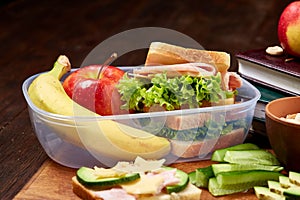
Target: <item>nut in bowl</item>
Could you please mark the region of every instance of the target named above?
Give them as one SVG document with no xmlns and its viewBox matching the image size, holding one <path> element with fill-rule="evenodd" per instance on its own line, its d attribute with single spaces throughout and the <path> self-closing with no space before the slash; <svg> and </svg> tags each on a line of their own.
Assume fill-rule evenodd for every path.
<svg viewBox="0 0 300 200">
<path fill-rule="evenodd" d="M 297 119 L 294 120 L 286 119 L 287 116 L 299 113 L 300 111 L 300 96 L 296 96 L 290 97 L 281 98 L 274 100 L 267 104 L 266 109 L 266 127 L 267 133 L 271 146 L 278 158 L 281 163 L 289 170 L 300 171 L 300 147 L 299 143 L 300 139 L 300 126 L 299 121 L 297 124 Z"/>
</svg>

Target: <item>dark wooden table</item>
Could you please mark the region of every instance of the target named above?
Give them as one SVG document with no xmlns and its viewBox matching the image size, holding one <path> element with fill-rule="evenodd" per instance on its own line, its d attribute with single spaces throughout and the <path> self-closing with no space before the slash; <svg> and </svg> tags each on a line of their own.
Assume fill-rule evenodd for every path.
<svg viewBox="0 0 300 200">
<path fill-rule="evenodd" d="M 255 0 L 237 0 L 229 1 L 221 0 L 199 1 L 163 1 L 159 0 L 143 1 L 110 1 L 106 0 L 92 1 L 50 1 L 17 0 L 13 1 L 0 1 L 0 78 L 1 99 L 0 138 L 0 199 L 12 199 L 22 188 L 48 158 L 38 141 L 31 126 L 26 104 L 21 91 L 21 85 L 26 78 L 36 73 L 48 70 L 59 54 L 66 54 L 70 59 L 73 66 L 80 66 L 87 54 L 96 46 L 109 37 L 130 29 L 142 27 L 162 27 L 178 31 L 194 39 L 206 49 L 226 51 L 233 55 L 237 52 L 253 48 L 266 47 L 270 45 L 278 44 L 277 33 L 277 21 L 282 10 L 291 1 Z M 141 65 L 145 59 L 145 54 L 137 52 L 123 56 L 113 64 L 120 65 Z M 260 136 L 250 134 L 248 140 L 265 145 L 268 141 Z M 233 56 L 231 70 L 237 70 L 236 61 Z"/>
</svg>

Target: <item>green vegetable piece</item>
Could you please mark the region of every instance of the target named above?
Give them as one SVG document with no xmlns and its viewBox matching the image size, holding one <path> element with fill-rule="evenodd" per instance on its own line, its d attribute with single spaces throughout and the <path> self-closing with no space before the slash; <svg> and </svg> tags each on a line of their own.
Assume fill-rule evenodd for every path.
<svg viewBox="0 0 300 200">
<path fill-rule="evenodd" d="M 283 192 L 284 196 L 288 197 L 290 199 L 300 199 L 300 187 L 291 187 L 287 189 Z"/>
<path fill-rule="evenodd" d="M 211 160 L 214 161 L 220 162 L 224 162 L 224 158 L 225 154 L 228 150 L 251 150 L 258 149 L 260 148 L 256 145 L 251 143 L 243 143 L 245 144 L 241 144 L 225 148 L 216 150 L 212 155 Z"/>
<path fill-rule="evenodd" d="M 189 179 L 191 183 L 197 186 L 196 183 L 196 171 L 191 171 L 193 172 L 188 173 Z"/>
<path fill-rule="evenodd" d="M 289 181 L 293 184 L 298 185 L 296 186 L 300 186 L 300 173 L 294 172 L 295 171 L 290 171 L 289 174 Z"/>
<path fill-rule="evenodd" d="M 282 174 L 278 172 L 269 171 L 257 170 L 250 170 L 248 171 L 236 171 L 219 173 L 216 177 L 218 183 L 222 188 L 229 189 L 235 189 L 239 188 L 248 189 L 252 188 L 255 186 L 263 186 L 267 185 L 267 181 L 270 180 L 278 181 L 280 176 L 282 176 Z"/>
<path fill-rule="evenodd" d="M 276 157 L 271 153 L 265 150 L 260 149 L 258 150 L 252 150 L 228 151 L 225 154 L 224 161 L 231 163 L 244 164 L 251 164 L 270 165 L 280 165 L 280 164 Z"/>
<path fill-rule="evenodd" d="M 220 184 L 218 184 L 217 179 L 214 177 L 209 179 L 208 188 L 209 192 L 214 196 L 220 196 L 236 193 L 241 192 L 247 189 L 248 188 L 244 189 L 243 187 L 239 187 L 231 189 L 227 189 L 220 186 Z"/>
<path fill-rule="evenodd" d="M 89 168 L 85 167 L 82 167 L 78 169 L 76 175 L 79 182 L 84 185 L 89 186 L 112 186 L 127 182 L 133 181 L 140 178 L 140 177 L 139 173 L 134 173 L 126 174 L 123 176 L 111 178 L 97 178 L 99 177 L 95 175 L 95 173 L 94 169 Z"/>
<path fill-rule="evenodd" d="M 286 190 L 286 188 L 283 188 L 279 182 L 275 181 L 270 181 L 269 179 L 268 184 L 268 186 L 270 191 L 276 193 L 280 195 L 283 195 L 284 190 Z"/>
<path fill-rule="evenodd" d="M 125 102 L 121 108 L 124 109 L 130 109 L 138 112 L 142 112 L 144 107 L 150 107 L 155 104 L 162 106 L 167 110 L 179 109 L 183 105 L 189 108 L 196 108 L 202 105 L 201 101 L 205 100 L 209 102 L 217 102 L 221 99 L 231 97 L 237 93 L 237 91 L 228 91 L 222 90 L 221 83 L 222 81 L 220 72 L 214 76 L 202 77 L 192 77 L 188 75 L 176 77 L 167 77 L 166 73 L 158 73 L 160 74 L 155 74 L 151 80 L 138 77 L 132 78 L 125 74 L 116 87 L 121 95 L 121 100 Z"/>
<path fill-rule="evenodd" d="M 254 170 L 258 170 L 275 171 L 282 171 L 284 167 L 280 166 L 274 166 L 255 164 L 248 164 L 224 163 L 220 163 L 218 164 L 212 164 L 212 169 L 215 175 L 216 175 L 223 172 L 237 171 Z"/>
<path fill-rule="evenodd" d="M 164 167 L 165 169 L 170 170 L 176 169 L 176 173 L 175 176 L 180 179 L 179 183 L 178 183 L 175 185 L 171 185 L 166 187 L 166 192 L 170 194 L 170 193 L 174 192 L 176 193 L 181 191 L 185 189 L 189 182 L 189 178 L 188 174 L 181 170 L 175 168 L 169 167 Z"/>
<path fill-rule="evenodd" d="M 292 187 L 293 186 L 297 186 L 293 184 L 290 182 L 290 181 L 289 177 L 284 176 L 280 176 L 279 178 L 279 182 L 281 186 L 281 187 L 286 188 Z"/>
<path fill-rule="evenodd" d="M 214 177 L 214 172 L 213 174 L 212 167 L 210 166 L 202 168 L 200 168 L 196 169 L 196 185 L 199 186 L 197 187 L 208 188 L 208 183 L 210 178 L 213 177 Z"/>
<path fill-rule="evenodd" d="M 260 186 L 255 186 L 254 189 L 256 196 L 259 200 L 284 200 L 287 199 L 283 196 L 270 191 L 269 188 Z"/>
</svg>

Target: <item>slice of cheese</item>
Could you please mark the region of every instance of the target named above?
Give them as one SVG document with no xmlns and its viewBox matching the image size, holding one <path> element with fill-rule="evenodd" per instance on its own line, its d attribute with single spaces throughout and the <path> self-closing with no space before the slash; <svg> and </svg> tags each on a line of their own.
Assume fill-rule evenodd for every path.
<svg viewBox="0 0 300 200">
<path fill-rule="evenodd" d="M 135 163 L 123 161 L 119 161 L 113 168 L 114 169 L 121 172 L 132 173 L 144 173 L 150 171 L 156 170 L 162 167 L 164 162 L 165 162 L 165 159 L 155 160 L 146 160 L 139 156 L 137 156 L 134 162 Z"/>
<path fill-rule="evenodd" d="M 121 186 L 127 193 L 137 195 L 152 194 L 154 195 L 160 193 L 161 190 L 163 186 L 164 178 L 161 176 L 153 176 L 141 175 L 140 179 L 139 179 L 136 181 L 125 184 L 122 184 Z"/>
<path fill-rule="evenodd" d="M 94 169 L 94 174 L 97 178 L 101 179 L 99 178 L 115 178 L 120 177 L 126 175 L 126 173 L 124 172 L 118 171 L 112 168 L 100 168 L 95 166 Z"/>
</svg>

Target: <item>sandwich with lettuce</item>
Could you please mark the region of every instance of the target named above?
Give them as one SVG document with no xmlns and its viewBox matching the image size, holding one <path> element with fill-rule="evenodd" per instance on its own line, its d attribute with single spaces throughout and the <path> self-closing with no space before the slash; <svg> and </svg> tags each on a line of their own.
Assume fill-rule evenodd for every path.
<svg viewBox="0 0 300 200">
<path fill-rule="evenodd" d="M 236 89 L 242 86 L 242 80 L 237 73 L 227 71 L 230 67 L 230 54 L 220 51 L 210 51 L 187 48 L 160 42 L 153 42 L 150 46 L 144 67 L 136 68 L 124 75 L 117 85 L 118 92 L 120 93 L 123 104 L 121 108 L 126 110 L 130 113 L 138 113 L 168 111 L 190 109 L 196 109 L 217 106 L 229 105 L 237 103 L 235 98 L 238 92 Z M 229 144 L 237 144 L 242 142 L 244 138 L 244 132 L 247 128 L 247 120 L 244 116 L 234 115 L 221 111 L 220 114 L 213 114 L 210 112 L 199 112 L 195 114 L 175 115 L 167 116 L 166 123 L 164 127 L 157 134 L 161 136 L 169 138 L 172 144 L 172 153 L 177 156 L 187 158 L 198 156 L 201 149 L 205 153 L 216 149 L 225 147 Z M 204 142 L 210 139 L 210 143 Z"/>
</svg>

